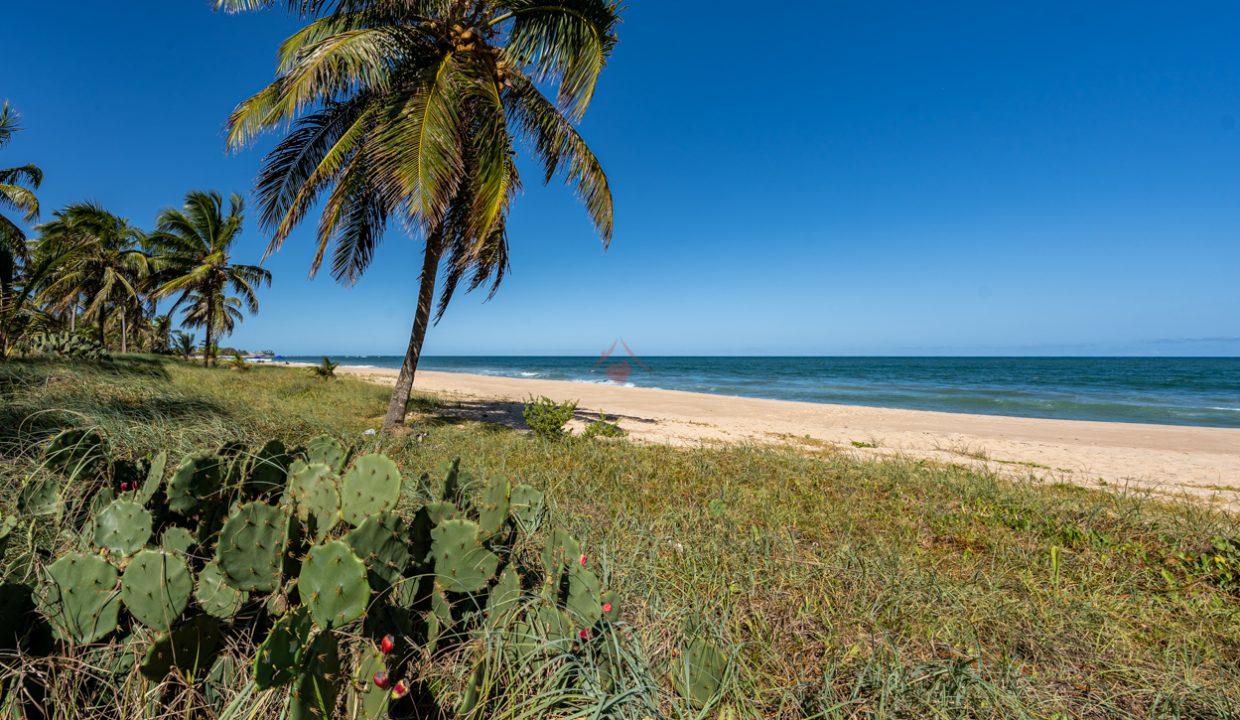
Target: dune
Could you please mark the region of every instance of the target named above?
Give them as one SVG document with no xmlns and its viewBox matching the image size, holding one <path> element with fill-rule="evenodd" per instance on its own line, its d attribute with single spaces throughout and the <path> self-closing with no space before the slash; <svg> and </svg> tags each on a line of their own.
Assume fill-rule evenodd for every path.
<svg viewBox="0 0 1240 720">
<path fill-rule="evenodd" d="M 417 372 L 414 391 L 434 394 L 456 403 L 458 412 L 482 420 L 519 424 L 521 402 L 530 395 L 545 396 L 557 401 L 579 400 L 578 427 L 602 412 L 619 423 L 634 441 L 684 445 L 743 442 L 786 444 L 808 451 L 836 450 L 872 457 L 899 456 L 985 467 L 1005 475 L 1113 489 L 1136 489 L 1163 495 L 1193 498 L 1227 506 L 1240 505 L 1240 430 L 1234 429 L 991 416 L 758 399 L 635 387 L 425 371 Z M 342 367 L 338 371 L 376 383 L 393 384 L 397 370 Z"/>
</svg>

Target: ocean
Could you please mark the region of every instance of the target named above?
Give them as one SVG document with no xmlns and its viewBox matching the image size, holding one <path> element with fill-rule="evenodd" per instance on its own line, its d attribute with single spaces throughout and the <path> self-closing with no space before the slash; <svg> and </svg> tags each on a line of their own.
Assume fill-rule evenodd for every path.
<svg viewBox="0 0 1240 720">
<path fill-rule="evenodd" d="M 1240 358 L 1225 358 L 785 357 L 629 357 L 620 352 L 604 362 L 596 357 L 423 357 L 422 369 L 498 376 L 615 384 L 771 399 L 1010 416 L 1240 428 Z M 331 359 L 345 365 L 399 368 L 402 358 L 393 356 L 335 356 Z M 316 363 L 322 356 L 283 358 Z"/>
</svg>

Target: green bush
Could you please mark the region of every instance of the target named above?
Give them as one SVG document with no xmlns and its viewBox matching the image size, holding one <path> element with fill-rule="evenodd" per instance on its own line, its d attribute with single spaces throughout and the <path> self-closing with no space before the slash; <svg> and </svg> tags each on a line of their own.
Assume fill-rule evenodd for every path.
<svg viewBox="0 0 1240 720">
<path fill-rule="evenodd" d="M 566 429 L 567 423 L 572 420 L 578 405 L 577 401 L 566 401 L 562 403 L 557 403 L 546 397 L 538 397 L 530 396 L 523 408 L 523 416 L 527 425 L 535 435 L 546 440 L 558 440 L 570 434 Z"/>
<path fill-rule="evenodd" d="M 586 439 L 592 439 L 597 437 L 606 438 L 624 438 L 628 433 L 617 424 L 609 420 L 606 415 L 601 413 L 599 418 L 589 424 L 582 433 L 582 437 Z"/>
</svg>

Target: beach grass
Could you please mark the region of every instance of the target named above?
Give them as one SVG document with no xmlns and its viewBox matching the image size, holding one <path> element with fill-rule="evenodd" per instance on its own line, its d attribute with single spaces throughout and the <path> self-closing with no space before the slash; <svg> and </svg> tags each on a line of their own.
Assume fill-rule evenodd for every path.
<svg viewBox="0 0 1240 720">
<path fill-rule="evenodd" d="M 0 364 L 0 478 L 6 507 L 37 458 L 37 444 L 65 425 L 99 426 L 122 457 L 166 448 L 175 454 L 232 440 L 256 444 L 275 436 L 294 444 L 327 432 L 368 450 L 381 448 L 413 476 L 457 455 L 474 474 L 505 474 L 545 489 L 558 520 L 581 539 L 625 601 L 625 619 L 659 663 L 673 658 L 688 626 L 698 623 L 727 642 L 736 655 L 728 691 L 712 715 L 753 718 L 1051 718 L 1240 717 L 1240 597 L 1233 588 L 1192 575 L 1177 558 L 1209 547 L 1212 538 L 1239 535 L 1234 516 L 1200 505 L 1167 503 L 1142 495 L 1005 479 L 972 468 L 908 460 L 860 460 L 845 453 L 761 444 L 680 448 L 619 440 L 547 442 L 501 423 L 465 420 L 437 397 L 416 396 L 414 431 L 391 439 L 365 433 L 381 423 L 389 391 L 351 378 L 319 380 L 306 368 L 257 367 L 244 373 L 143 356 L 123 356 L 106 363 L 13 362 Z M 668 714 L 693 716 L 669 698 Z"/>
</svg>

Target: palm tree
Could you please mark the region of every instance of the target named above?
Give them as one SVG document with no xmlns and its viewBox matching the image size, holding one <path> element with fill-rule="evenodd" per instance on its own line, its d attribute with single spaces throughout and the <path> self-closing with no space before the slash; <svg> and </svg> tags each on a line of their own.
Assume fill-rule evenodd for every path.
<svg viewBox="0 0 1240 720">
<path fill-rule="evenodd" d="M 8 344 L 11 321 L 24 311 L 18 305 L 24 305 L 28 294 L 16 292 L 15 284 L 21 264 L 29 259 L 26 233 L 13 221 L 0 212 L 0 316 L 5 323 L 0 331 L 0 358 L 6 354 L 4 349 Z M 16 210 L 22 221 L 29 223 L 37 219 L 39 212 L 39 203 L 33 191 L 41 184 L 43 176 L 41 170 L 32 164 L 13 168 L 0 168 L 0 209 Z M 6 101 L 0 108 L 0 148 L 6 146 L 19 129 L 17 113 L 12 112 Z"/>
<path fill-rule="evenodd" d="M 120 339 L 122 352 L 127 351 L 128 318 L 140 319 L 143 298 L 142 283 L 149 270 L 149 257 L 142 249 L 146 236 L 126 220 L 105 210 L 96 204 L 82 203 L 71 205 L 54 213 L 54 219 L 38 228 L 40 235 L 35 248 L 36 254 L 57 259 L 57 267 L 40 292 L 39 299 L 55 312 L 74 311 L 80 302 L 84 303 L 83 318 L 96 321 L 99 342 L 106 346 L 106 325 L 118 311 L 121 326 Z"/>
<path fill-rule="evenodd" d="M 240 308 L 242 301 L 252 314 L 259 310 L 255 287 L 272 282 L 270 272 L 258 266 L 231 263 L 230 252 L 242 229 L 244 204 L 240 196 L 234 193 L 230 198 L 228 212 L 224 211 L 223 199 L 219 193 L 195 191 L 187 195 L 183 209 L 167 209 L 158 218 L 156 231 L 149 240 L 159 255 L 156 272 L 165 279 L 153 292 L 158 298 L 180 293 L 173 309 L 187 301 L 186 325 L 205 327 L 205 347 L 211 347 L 221 334 L 230 334 L 235 324 L 242 319 Z M 240 298 L 225 296 L 230 287 Z M 209 364 L 209 353 L 204 353 L 204 366 Z"/>
<path fill-rule="evenodd" d="M 521 186 L 514 157 L 518 140 L 543 166 L 545 182 L 562 175 L 586 207 L 606 246 L 612 237 L 612 201 L 608 181 L 596 157 L 575 129 L 592 99 L 598 77 L 615 46 L 620 4 L 614 0 L 283 0 L 289 9 L 312 21 L 280 47 L 276 81 L 240 105 L 230 118 L 229 146 L 239 148 L 263 131 L 294 125 L 266 160 L 258 181 L 263 226 L 274 233 L 267 253 L 277 250 L 295 226 L 322 200 L 313 275 L 332 245 L 332 273 L 339 282 L 354 283 L 367 268 L 391 218 L 425 240 L 417 307 L 403 365 L 383 424 L 387 431 L 402 423 L 434 300 L 441 263 L 446 273 L 439 297 L 437 320 L 463 280 L 471 291 L 488 282 L 493 295 L 508 266 L 507 216 L 514 196 Z M 216 0 L 217 8 L 241 10 L 278 4 L 278 0 Z M 554 101 L 539 88 L 554 87 Z"/>
<path fill-rule="evenodd" d="M 195 338 L 193 334 L 180 331 L 174 331 L 175 335 L 172 345 L 172 349 L 186 360 L 189 360 L 195 349 Z"/>
</svg>

